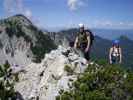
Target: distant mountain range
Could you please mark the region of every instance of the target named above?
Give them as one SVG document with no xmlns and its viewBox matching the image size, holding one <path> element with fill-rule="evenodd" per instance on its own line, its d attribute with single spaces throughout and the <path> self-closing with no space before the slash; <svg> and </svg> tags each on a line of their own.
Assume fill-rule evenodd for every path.
<svg viewBox="0 0 133 100">
<path fill-rule="evenodd" d="M 111 40 L 119 37 L 122 35 L 125 35 L 129 38 L 133 40 L 133 29 L 101 29 L 93 28 L 91 29 L 94 34 L 104 38 L 107 39 Z M 54 32 L 60 32 L 62 30 L 68 30 L 68 28 L 60 27 L 56 27 L 54 28 L 48 28 L 49 31 Z"/>
<path fill-rule="evenodd" d="M 92 29 L 92 30 L 94 34 L 104 38 L 112 40 L 113 39 L 119 38 L 121 35 L 127 36 L 129 38 L 133 40 L 133 28 L 132 30 L 130 29 L 131 30 L 123 29 L 119 30 L 121 29 Z"/>
</svg>

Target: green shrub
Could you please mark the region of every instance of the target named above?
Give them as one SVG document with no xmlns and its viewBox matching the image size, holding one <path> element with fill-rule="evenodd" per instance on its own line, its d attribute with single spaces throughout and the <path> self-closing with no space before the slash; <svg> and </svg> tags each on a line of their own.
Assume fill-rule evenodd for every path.
<svg viewBox="0 0 133 100">
<path fill-rule="evenodd" d="M 66 71 L 68 75 L 72 75 L 73 74 L 73 70 L 70 65 L 65 65 L 64 67 L 64 71 Z"/>
<path fill-rule="evenodd" d="M 127 70 L 123 68 L 118 65 L 112 65 L 106 64 L 104 65 L 102 61 L 102 66 L 96 66 L 96 64 L 89 66 L 88 67 L 84 73 L 79 75 L 76 81 L 73 82 L 72 86 L 73 86 L 70 91 L 64 94 L 65 93 L 63 93 L 59 95 L 57 100 L 67 100 L 65 99 L 72 100 L 132 100 L 133 98 L 133 72 L 131 71 L 127 71 Z M 60 98 L 61 96 L 66 97 L 64 98 Z M 69 68 L 67 65 L 68 68 L 67 71 Z M 126 77 L 124 76 L 125 74 L 126 76 Z"/>
<path fill-rule="evenodd" d="M 0 100 L 7 100 L 11 99 L 12 100 L 12 99 L 15 95 L 14 84 L 15 81 L 10 77 L 14 77 L 15 76 L 11 76 L 11 73 L 9 69 L 10 69 L 10 65 L 7 60 L 6 63 L 2 66 L 0 66 L 0 80 L 1 78 L 0 83 Z"/>
<path fill-rule="evenodd" d="M 101 60 L 96 60 L 95 62 L 100 65 L 104 65 L 104 66 L 108 64 L 108 61 L 105 59 L 99 59 Z"/>
</svg>

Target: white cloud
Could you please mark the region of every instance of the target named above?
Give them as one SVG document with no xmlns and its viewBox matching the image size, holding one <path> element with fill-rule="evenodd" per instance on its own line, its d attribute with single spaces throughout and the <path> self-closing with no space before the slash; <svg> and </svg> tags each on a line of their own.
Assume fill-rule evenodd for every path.
<svg viewBox="0 0 133 100">
<path fill-rule="evenodd" d="M 3 2 L 6 16 L 14 15 L 15 14 L 19 14 L 17 13 L 22 14 L 23 14 L 30 19 L 32 19 L 32 11 L 26 8 L 23 3 L 24 3 L 24 0 L 4 0 L 4 4 Z"/>
<path fill-rule="evenodd" d="M 78 9 L 80 7 L 85 5 L 86 4 L 82 1 L 84 0 L 68 0 L 68 2 L 67 3 L 71 11 L 72 10 L 73 11 Z"/>
<path fill-rule="evenodd" d="M 23 0 L 4 0 L 3 3 L 4 9 L 7 16 L 9 16 L 16 13 L 22 13 L 23 11 Z"/>
<path fill-rule="evenodd" d="M 102 27 L 109 26 L 113 26 L 114 24 L 114 23 L 108 20 L 96 20 L 98 21 L 94 21 L 93 24 L 95 27 L 100 27 L 98 26 Z"/>
<path fill-rule="evenodd" d="M 24 15 L 30 19 L 32 18 L 32 14 L 31 10 L 27 9 L 27 11 L 26 9 Z"/>
<path fill-rule="evenodd" d="M 44 26 L 42 25 L 40 19 L 39 18 L 35 18 L 33 15 L 33 12 L 28 8 L 24 5 L 24 0 L 4 0 L 3 4 L 4 6 L 5 13 L 7 17 L 12 15 L 16 14 L 20 13 L 18 14 L 23 14 L 24 15 L 29 19 L 37 26 L 40 28 Z"/>
<path fill-rule="evenodd" d="M 68 0 L 68 6 L 69 6 L 71 10 L 76 10 L 77 0 Z"/>
<path fill-rule="evenodd" d="M 119 21 L 119 25 L 124 25 L 126 23 L 120 22 Z"/>
<path fill-rule="evenodd" d="M 13 11 L 12 7 L 13 5 L 13 0 L 4 0 L 3 4 L 6 15 L 10 15 Z"/>
<path fill-rule="evenodd" d="M 23 0 L 16 0 L 17 7 L 19 12 L 23 12 L 24 8 L 23 4 Z"/>
</svg>

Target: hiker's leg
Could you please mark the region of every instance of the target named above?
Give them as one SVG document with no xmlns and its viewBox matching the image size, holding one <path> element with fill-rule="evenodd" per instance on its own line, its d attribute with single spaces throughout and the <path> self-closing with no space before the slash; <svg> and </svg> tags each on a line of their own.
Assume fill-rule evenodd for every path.
<svg viewBox="0 0 133 100">
<path fill-rule="evenodd" d="M 83 53 L 84 57 L 87 61 L 87 64 L 91 63 L 90 62 L 90 48 L 86 53 L 85 50 L 87 46 L 87 44 L 81 44 L 81 50 Z"/>
<path fill-rule="evenodd" d="M 112 60 L 112 64 L 115 64 L 115 60 Z"/>
<path fill-rule="evenodd" d="M 90 51 L 89 51 L 85 53 L 85 57 L 87 61 L 88 65 L 90 62 Z"/>
<path fill-rule="evenodd" d="M 120 64 L 120 57 L 118 55 L 116 62 L 117 60 L 117 64 Z"/>
<path fill-rule="evenodd" d="M 113 55 L 112 60 L 112 64 L 116 64 L 117 62 L 116 56 L 115 58 Z"/>
<path fill-rule="evenodd" d="M 80 45 L 80 49 L 83 54 L 84 58 L 86 58 L 86 52 L 85 54 L 86 45 L 82 44 Z"/>
</svg>

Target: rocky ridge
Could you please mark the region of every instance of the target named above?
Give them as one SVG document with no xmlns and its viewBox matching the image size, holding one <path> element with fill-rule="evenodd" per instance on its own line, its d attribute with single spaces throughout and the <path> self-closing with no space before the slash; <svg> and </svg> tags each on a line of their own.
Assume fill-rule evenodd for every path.
<svg viewBox="0 0 133 100">
<path fill-rule="evenodd" d="M 55 100 L 57 95 L 59 95 L 59 91 L 62 90 L 69 90 L 69 89 L 71 86 L 72 81 L 76 80 L 77 76 L 85 70 L 86 66 L 86 60 L 83 58 L 72 49 L 70 48 L 67 49 L 61 46 L 59 46 L 58 49 L 52 51 L 48 54 L 46 54 L 45 59 L 39 64 L 32 63 L 28 66 L 23 68 L 24 72 L 25 73 L 21 72 L 19 75 L 19 81 L 15 86 L 15 90 L 19 92 L 23 96 L 24 100 Z M 69 70 L 70 68 L 71 70 L 71 71 Z"/>
</svg>

